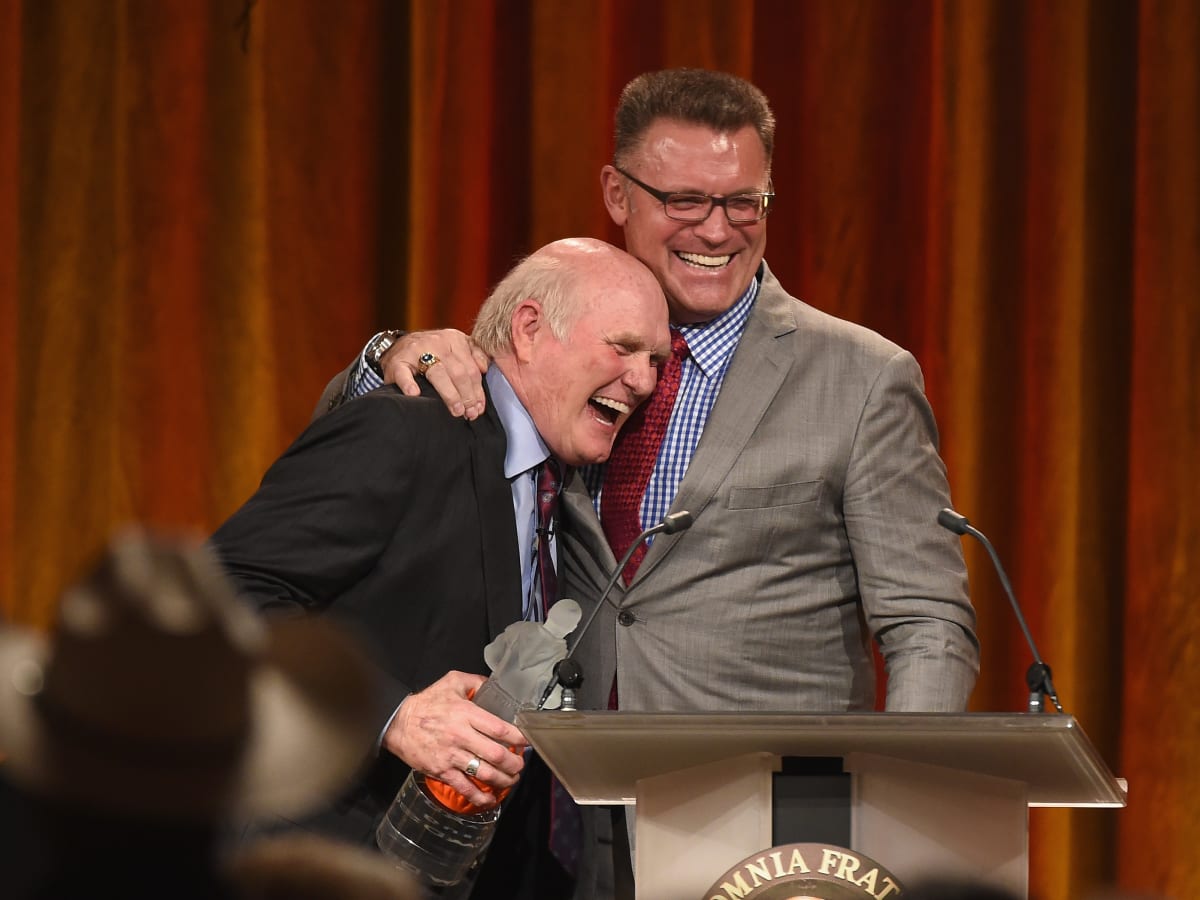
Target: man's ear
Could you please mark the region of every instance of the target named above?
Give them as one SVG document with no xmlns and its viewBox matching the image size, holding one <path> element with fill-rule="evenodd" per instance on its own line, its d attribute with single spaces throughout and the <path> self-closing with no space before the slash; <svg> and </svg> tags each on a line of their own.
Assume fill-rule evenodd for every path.
<svg viewBox="0 0 1200 900">
<path fill-rule="evenodd" d="M 527 363 L 531 361 L 535 344 L 541 331 L 547 327 L 540 301 L 530 298 L 519 303 L 512 315 L 511 324 L 511 334 L 514 355 L 519 362 Z"/>
<path fill-rule="evenodd" d="M 602 169 L 600 176 L 603 200 L 611 218 L 618 227 L 624 227 L 629 215 L 629 199 L 625 184 L 622 177 L 612 165 L 605 165 Z"/>
</svg>

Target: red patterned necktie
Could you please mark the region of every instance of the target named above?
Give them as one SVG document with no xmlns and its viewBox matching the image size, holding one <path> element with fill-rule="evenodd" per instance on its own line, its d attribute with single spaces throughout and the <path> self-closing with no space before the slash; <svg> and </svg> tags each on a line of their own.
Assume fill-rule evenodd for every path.
<svg viewBox="0 0 1200 900">
<path fill-rule="evenodd" d="M 537 621 L 545 622 L 548 609 L 558 598 L 556 574 L 550 540 L 553 531 L 562 482 L 560 466 L 556 459 L 548 457 L 539 469 L 536 488 L 537 518 L 537 560 L 541 597 L 540 608 L 535 608 L 533 618 Z"/>
<path fill-rule="evenodd" d="M 601 521 L 604 532 L 618 562 L 641 532 L 640 507 L 664 437 L 681 381 L 682 362 L 688 353 L 687 341 L 679 331 L 671 329 L 671 355 L 659 373 L 656 387 L 649 400 L 632 415 L 618 436 L 605 470 L 601 499 Z M 647 551 L 644 542 L 633 554 L 623 573 L 626 585 L 631 582 Z"/>
<path fill-rule="evenodd" d="M 553 563 L 549 537 L 553 529 L 563 479 L 558 461 L 551 456 L 542 465 L 537 478 L 537 502 L 538 568 L 541 591 L 540 621 L 545 621 L 548 608 L 558 600 L 556 572 Z M 577 871 L 582 839 L 582 826 L 579 808 L 557 778 L 551 775 L 550 815 L 548 842 L 551 852 L 567 872 L 573 876 Z"/>
</svg>

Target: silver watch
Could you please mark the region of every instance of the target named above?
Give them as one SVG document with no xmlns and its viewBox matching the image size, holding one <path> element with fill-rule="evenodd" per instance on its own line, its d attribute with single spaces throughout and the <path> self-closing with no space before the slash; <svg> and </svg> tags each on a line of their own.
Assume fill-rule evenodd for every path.
<svg viewBox="0 0 1200 900">
<path fill-rule="evenodd" d="M 381 360 L 383 355 L 405 331 L 398 330 L 385 330 L 375 335 L 368 343 L 364 350 L 363 355 L 366 363 L 376 375 L 383 379 Z"/>
</svg>

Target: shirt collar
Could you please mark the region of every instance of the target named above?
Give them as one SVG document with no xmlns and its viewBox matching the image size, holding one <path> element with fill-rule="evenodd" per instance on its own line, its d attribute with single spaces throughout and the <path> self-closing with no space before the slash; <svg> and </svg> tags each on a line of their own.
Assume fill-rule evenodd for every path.
<svg viewBox="0 0 1200 900">
<path fill-rule="evenodd" d="M 689 353 L 693 361 L 708 378 L 722 371 L 735 350 L 756 298 L 759 286 L 757 275 L 750 283 L 739 299 L 727 310 L 713 320 L 699 324 L 677 326 L 687 341 Z"/>
<path fill-rule="evenodd" d="M 499 369 L 492 363 L 485 376 L 490 395 L 490 401 L 499 417 L 506 436 L 506 454 L 504 468 L 505 477 L 510 480 L 542 463 L 551 453 L 540 436 L 529 413 L 517 397 L 511 385 Z"/>
</svg>

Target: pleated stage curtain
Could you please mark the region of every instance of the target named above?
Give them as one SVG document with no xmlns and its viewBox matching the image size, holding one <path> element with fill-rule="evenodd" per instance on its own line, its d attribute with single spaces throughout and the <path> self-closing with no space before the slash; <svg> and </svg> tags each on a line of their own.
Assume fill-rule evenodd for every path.
<svg viewBox="0 0 1200 900">
<path fill-rule="evenodd" d="M 641 71 L 681 64 L 725 69 L 753 80 L 769 95 L 779 118 L 768 261 L 791 292 L 827 311 L 862 322 L 913 350 L 925 369 L 958 508 L 990 535 L 1004 557 L 1065 704 L 1131 789 L 1126 811 L 1034 811 L 1032 895 L 1077 899 L 1105 885 L 1181 898 L 1200 889 L 1192 859 L 1200 834 L 1200 716 L 1193 698 L 1200 689 L 1200 300 L 1200 7 L 1190 0 L 958 0 L 668 0 L 354 0 L 4 0 L 0 13 L 0 603 L 10 622 L 49 625 L 58 594 L 114 531 L 132 522 L 204 535 L 234 510 L 307 420 L 322 386 L 378 328 L 469 324 L 481 298 L 513 261 L 546 241 L 579 233 L 621 241 L 600 203 L 598 172 L 611 153 L 611 113 L 622 84 Z M 966 547 L 985 658 L 973 709 L 1023 710 L 1028 652 L 983 552 Z"/>
</svg>

